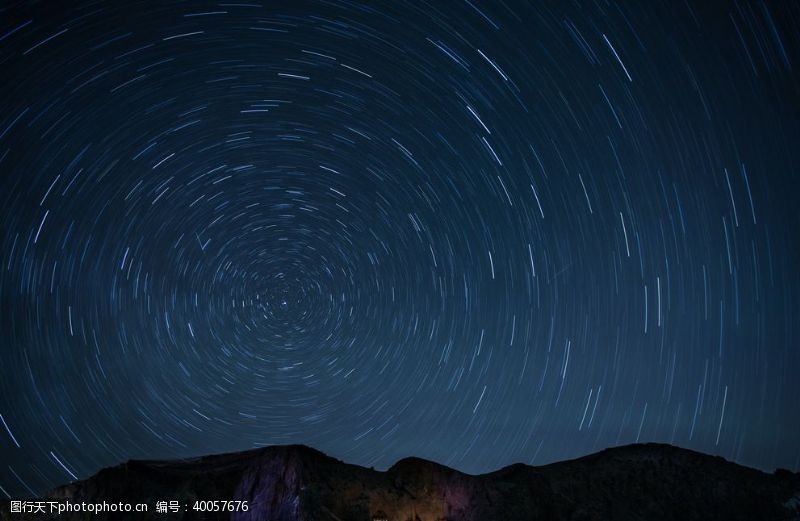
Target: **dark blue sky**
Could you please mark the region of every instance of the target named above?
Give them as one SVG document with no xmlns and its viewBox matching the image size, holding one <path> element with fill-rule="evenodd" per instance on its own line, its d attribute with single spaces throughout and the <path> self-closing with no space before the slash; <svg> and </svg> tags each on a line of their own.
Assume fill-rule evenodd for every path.
<svg viewBox="0 0 800 521">
<path fill-rule="evenodd" d="M 800 468 L 799 335 L 800 3 L 594 2 L 333 2 L 78 2 L 70 9 L 40 2 L 4 4 L 0 15 L 0 490 L 3 496 L 31 495 L 130 458 L 163 458 L 241 450 L 269 444 L 306 443 L 348 461 L 382 468 L 407 455 L 429 458 L 468 472 L 484 472 L 515 462 L 542 464 L 636 441 L 669 442 L 765 469 Z"/>
</svg>

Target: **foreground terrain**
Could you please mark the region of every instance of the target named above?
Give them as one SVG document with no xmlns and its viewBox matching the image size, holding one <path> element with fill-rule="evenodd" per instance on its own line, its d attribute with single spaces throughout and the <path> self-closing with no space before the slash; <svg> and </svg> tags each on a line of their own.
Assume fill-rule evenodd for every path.
<svg viewBox="0 0 800 521">
<path fill-rule="evenodd" d="M 768 474 L 715 457 L 667 445 L 645 444 L 608 449 L 582 458 L 536 467 L 518 464 L 478 476 L 468 475 L 432 462 L 415 458 L 402 459 L 384 473 L 345 463 L 305 446 L 275 446 L 251 451 L 176 461 L 131 461 L 101 471 L 89 479 L 62 486 L 47 494 L 43 501 L 147 503 L 148 513 L 77 513 L 53 515 L 11 513 L 11 502 L 0 503 L 0 519 L 224 519 L 278 521 L 351 521 L 606 520 L 713 520 L 800 520 L 800 474 L 782 470 Z M 157 513 L 157 502 L 165 502 L 178 512 Z M 227 511 L 208 512 L 216 508 Z"/>
</svg>

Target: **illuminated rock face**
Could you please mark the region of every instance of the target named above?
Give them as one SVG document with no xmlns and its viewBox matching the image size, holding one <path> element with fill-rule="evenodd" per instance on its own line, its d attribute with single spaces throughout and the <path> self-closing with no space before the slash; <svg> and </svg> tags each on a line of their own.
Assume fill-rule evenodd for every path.
<svg viewBox="0 0 800 521">
<path fill-rule="evenodd" d="M 47 497 L 64 500 L 150 502 L 151 514 L 136 519 L 161 519 L 152 507 L 160 500 L 177 500 L 188 507 L 180 519 L 217 519 L 281 521 L 446 521 L 598 519 L 632 520 L 637 519 L 800 519 L 800 475 L 783 470 L 768 474 L 728 462 L 723 459 L 665 445 L 647 444 L 611 449 L 579 459 L 538 467 L 516 464 L 488 474 L 471 476 L 426 460 L 414 458 L 402 459 L 384 473 L 344 463 L 304 446 L 284 446 L 178 461 L 133 461 L 104 470 L 90 479 L 58 488 Z M 248 511 L 198 514 L 191 508 L 196 500 L 231 500 L 248 502 Z M 20 519 L 9 515 L 9 503 L 0 505 L 0 519 Z M 57 519 L 72 519 L 64 514 Z"/>
</svg>

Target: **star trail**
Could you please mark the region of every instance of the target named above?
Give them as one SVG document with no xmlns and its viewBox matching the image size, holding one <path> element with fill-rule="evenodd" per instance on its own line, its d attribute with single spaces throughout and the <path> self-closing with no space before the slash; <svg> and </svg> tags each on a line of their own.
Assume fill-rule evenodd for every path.
<svg viewBox="0 0 800 521">
<path fill-rule="evenodd" d="M 800 160 L 800 3 L 654 2 L 327 1 L 313 2 L 145 2 L 5 3 L 0 14 L 0 491 L 7 497 L 31 496 L 131 458 L 173 458 L 293 443 L 308 444 L 348 461 L 383 469 L 406 455 L 423 456 L 474 474 L 517 462 L 543 464 L 626 443 L 656 441 L 687 447 L 771 471 L 778 466 L 800 471 L 800 313 L 798 180 Z"/>
</svg>

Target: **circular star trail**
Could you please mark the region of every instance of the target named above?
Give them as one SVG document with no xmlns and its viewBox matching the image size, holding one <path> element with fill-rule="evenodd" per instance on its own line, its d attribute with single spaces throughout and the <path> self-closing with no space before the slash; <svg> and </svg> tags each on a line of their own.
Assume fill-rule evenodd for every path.
<svg viewBox="0 0 800 521">
<path fill-rule="evenodd" d="M 484 472 L 518 461 L 541 464 L 627 443 L 661 440 L 766 469 L 799 467 L 798 236 L 800 10 L 797 4 L 540 4 L 525 2 L 331 2 L 308 3 L 77 2 L 71 8 L 29 3 L 8 3 L 0 12 L 0 245 L 0 490 L 9 497 L 31 495 L 130 458 L 171 458 L 291 443 L 307 443 L 344 460 L 382 468 L 407 455 L 430 458 L 468 472 Z"/>
</svg>

